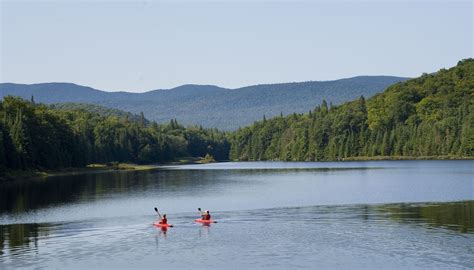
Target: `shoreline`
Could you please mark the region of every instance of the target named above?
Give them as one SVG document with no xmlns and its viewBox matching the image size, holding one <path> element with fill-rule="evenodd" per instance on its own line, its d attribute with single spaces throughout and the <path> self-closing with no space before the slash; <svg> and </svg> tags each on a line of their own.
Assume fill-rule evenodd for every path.
<svg viewBox="0 0 474 270">
<path fill-rule="evenodd" d="M 358 157 L 350 157 L 331 160 L 284 160 L 276 159 L 268 160 L 264 159 L 260 160 L 240 160 L 236 159 L 230 161 L 237 162 L 256 162 L 260 161 L 273 162 L 271 161 L 280 162 L 335 162 L 358 161 L 400 161 L 404 160 L 408 161 L 413 160 L 413 161 L 420 160 L 474 160 L 474 156 L 375 156 L 371 157 L 363 156 Z"/>
<path fill-rule="evenodd" d="M 400 160 L 474 160 L 474 157 L 466 156 L 452 156 L 447 155 L 443 156 L 385 156 L 363 157 L 353 157 L 343 158 L 339 161 L 379 161 L 387 160 L 387 161 L 391 160 L 395 161 Z"/>
<path fill-rule="evenodd" d="M 15 181 L 60 176 L 76 175 L 92 173 L 104 173 L 120 171 L 147 171 L 160 169 L 165 166 L 176 165 L 199 164 L 225 162 L 223 161 L 210 161 L 203 158 L 187 157 L 183 157 L 176 161 L 152 164 L 148 164 L 120 163 L 94 164 L 90 164 L 83 167 L 78 167 L 66 168 L 55 170 L 40 170 L 10 171 L 0 176 L 0 183 L 11 182 Z M 376 156 L 374 157 L 350 157 L 337 160 L 313 161 L 306 161 L 309 162 L 332 162 L 359 161 L 376 161 L 427 160 L 474 160 L 474 157 L 458 156 Z M 235 162 L 240 162 L 240 160 L 235 160 Z"/>
<path fill-rule="evenodd" d="M 126 163 L 121 163 L 117 165 L 95 164 L 88 165 L 85 167 L 76 167 L 66 168 L 55 170 L 37 170 L 11 171 L 0 177 L 0 183 L 5 182 L 11 182 L 21 180 L 25 180 L 43 178 L 58 176 L 78 175 L 82 174 L 97 173 L 104 173 L 118 171 L 141 171 L 158 169 L 161 166 L 157 165 L 141 165 Z"/>
<path fill-rule="evenodd" d="M 121 171 L 146 171 L 155 170 L 165 167 L 163 166 L 193 164 L 200 164 L 211 163 L 203 158 L 184 157 L 176 161 L 152 164 L 117 163 L 109 163 L 103 164 L 99 163 L 95 164 L 89 164 L 84 167 L 75 167 L 52 170 L 19 170 L 6 172 L 4 175 L 0 175 L 0 183 L 12 182 L 22 180 L 26 180 L 51 177 L 60 176 L 77 175 L 93 173 L 105 173 Z"/>
</svg>

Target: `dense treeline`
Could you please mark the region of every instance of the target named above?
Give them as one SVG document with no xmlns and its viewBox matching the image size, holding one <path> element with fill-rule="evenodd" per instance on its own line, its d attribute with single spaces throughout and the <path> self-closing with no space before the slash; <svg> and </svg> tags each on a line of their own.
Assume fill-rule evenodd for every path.
<svg viewBox="0 0 474 270">
<path fill-rule="evenodd" d="M 234 159 L 239 160 L 338 160 L 348 158 L 384 156 L 431 157 L 441 156 L 474 157 L 474 59 L 459 61 L 457 66 L 448 70 L 441 70 L 435 74 L 425 74 L 421 77 L 392 85 L 386 91 L 367 100 L 363 98 L 337 106 L 328 105 L 325 101 L 307 114 L 297 114 L 260 121 L 230 134 L 200 127 L 184 127 L 172 119 L 169 124 L 162 125 L 146 120 L 143 115 L 130 117 L 127 113 L 99 108 L 83 105 L 51 107 L 9 96 L 0 102 L 0 173 L 9 170 L 50 169 L 69 167 L 80 167 L 91 163 L 124 162 L 148 163 L 169 161 L 185 156 L 214 158 L 218 160 Z"/>
<path fill-rule="evenodd" d="M 425 74 L 418 78 L 392 85 L 386 91 L 367 100 L 361 97 L 357 100 L 338 106 L 328 106 L 325 101 L 308 114 L 296 114 L 286 117 L 279 117 L 254 123 L 252 126 L 240 129 L 231 135 L 231 147 L 230 158 L 236 160 L 300 160 L 304 161 L 323 160 L 338 160 L 346 158 L 384 156 L 407 156 L 411 157 L 430 156 L 474 156 L 474 59 L 468 59 L 459 62 L 457 66 L 448 70 L 443 69 L 434 74 Z"/>
<path fill-rule="evenodd" d="M 230 147 L 225 134 L 213 129 L 204 129 L 200 127 L 191 127 L 185 128 L 174 120 L 165 125 L 151 124 L 143 117 L 137 121 L 127 117 L 105 116 L 85 110 L 59 110 L 19 98 L 9 96 L 0 102 L 0 171 L 11 170 L 46 169 L 54 169 L 68 167 L 79 167 L 90 163 L 125 162 L 148 163 L 170 161 L 178 157 L 188 156 L 201 157 L 210 155 L 219 160 L 227 159 Z"/>
<path fill-rule="evenodd" d="M 67 102 L 65 103 L 59 103 L 51 104 L 50 107 L 54 109 L 61 110 L 72 110 L 76 111 L 78 110 L 90 112 L 96 114 L 107 117 L 111 116 L 115 116 L 119 118 L 127 118 L 131 121 L 143 121 L 147 125 L 151 123 L 148 119 L 145 118 L 143 112 L 139 114 L 133 114 L 133 113 L 117 109 L 106 107 L 100 105 L 83 103 L 77 103 Z M 32 95 L 32 100 L 34 103 L 34 98 Z"/>
</svg>

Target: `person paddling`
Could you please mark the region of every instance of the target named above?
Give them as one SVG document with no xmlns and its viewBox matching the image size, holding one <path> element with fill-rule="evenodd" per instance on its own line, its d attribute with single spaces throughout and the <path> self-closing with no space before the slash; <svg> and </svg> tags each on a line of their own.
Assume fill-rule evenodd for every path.
<svg viewBox="0 0 474 270">
<path fill-rule="evenodd" d="M 203 220 L 211 220 L 211 216 L 209 210 L 203 211 L 200 209 L 202 208 L 198 208 L 199 213 L 200 212 L 202 219 Z"/>
<path fill-rule="evenodd" d="M 158 210 L 155 206 L 155 211 L 156 211 L 160 219 L 159 224 L 168 224 L 167 221 L 167 219 L 166 214 L 163 214 L 163 217 L 159 212 Z"/>
<path fill-rule="evenodd" d="M 166 214 L 162 214 L 164 215 L 161 217 L 160 216 L 160 220 L 159 224 L 168 224 L 167 221 Z"/>
</svg>

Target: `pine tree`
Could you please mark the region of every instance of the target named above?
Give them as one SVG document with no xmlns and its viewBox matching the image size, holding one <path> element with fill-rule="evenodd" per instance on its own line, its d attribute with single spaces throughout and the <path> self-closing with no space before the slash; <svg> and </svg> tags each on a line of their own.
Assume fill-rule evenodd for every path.
<svg viewBox="0 0 474 270">
<path fill-rule="evenodd" d="M 143 112 L 140 112 L 140 125 L 141 127 L 145 127 L 145 117 Z"/>
<path fill-rule="evenodd" d="M 324 98 L 321 104 L 321 111 L 322 115 L 326 115 L 327 114 L 329 110 L 328 111 L 328 106 L 326 101 Z"/>
<path fill-rule="evenodd" d="M 3 126 L 0 122 L 0 175 L 2 175 L 6 169 L 7 164 L 6 163 L 5 151 L 4 142 L 4 131 Z"/>
</svg>

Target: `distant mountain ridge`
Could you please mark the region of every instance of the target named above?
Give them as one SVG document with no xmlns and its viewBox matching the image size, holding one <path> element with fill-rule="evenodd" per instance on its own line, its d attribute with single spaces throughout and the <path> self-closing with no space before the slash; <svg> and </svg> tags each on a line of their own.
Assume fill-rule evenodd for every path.
<svg viewBox="0 0 474 270">
<path fill-rule="evenodd" d="M 89 103 L 127 111 L 136 114 L 143 112 L 148 119 L 163 123 L 175 118 L 182 124 L 194 124 L 228 130 L 233 130 L 241 126 L 245 126 L 264 116 L 271 117 L 281 114 L 302 113 L 308 111 L 321 103 L 323 99 L 336 104 L 351 100 L 361 96 L 370 97 L 395 83 L 407 80 L 408 78 L 389 76 L 359 76 L 351 78 L 329 81 L 316 81 L 255 85 L 232 89 L 224 88 L 212 85 L 198 85 L 188 84 L 169 89 L 154 90 L 142 93 L 118 92 L 107 92 L 88 87 L 70 83 L 56 83 L 24 84 L 0 83 L 0 98 L 10 95 L 17 96 L 28 99 L 34 96 L 35 101 L 48 104 L 72 102 L 77 103 Z"/>
</svg>

